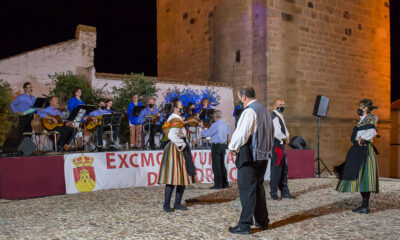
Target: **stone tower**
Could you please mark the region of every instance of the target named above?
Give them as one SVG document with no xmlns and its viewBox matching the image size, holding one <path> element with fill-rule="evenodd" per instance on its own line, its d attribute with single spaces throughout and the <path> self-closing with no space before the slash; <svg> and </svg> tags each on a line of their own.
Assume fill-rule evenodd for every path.
<svg viewBox="0 0 400 240">
<path fill-rule="evenodd" d="M 271 109 L 274 99 L 280 97 L 286 100 L 285 118 L 292 136 L 299 135 L 305 138 L 310 148 L 316 148 L 316 119 L 312 115 L 313 106 L 317 95 L 323 95 L 330 98 L 330 106 L 327 119 L 322 120 L 321 139 L 321 158 L 331 167 L 345 159 L 346 152 L 351 144 L 349 140 L 352 127 L 356 122 L 358 103 L 362 98 L 371 98 L 379 108 L 375 113 L 379 118 L 378 132 L 381 136 L 375 143 L 381 153 L 378 157 L 381 176 L 389 176 L 390 154 L 390 35 L 389 0 L 363 1 L 359 0 L 170 0 L 157 0 L 158 26 L 158 76 L 180 80 L 225 82 L 236 88 L 244 84 L 249 84 L 256 89 L 257 98 Z M 240 61 L 236 58 L 240 53 Z"/>
</svg>

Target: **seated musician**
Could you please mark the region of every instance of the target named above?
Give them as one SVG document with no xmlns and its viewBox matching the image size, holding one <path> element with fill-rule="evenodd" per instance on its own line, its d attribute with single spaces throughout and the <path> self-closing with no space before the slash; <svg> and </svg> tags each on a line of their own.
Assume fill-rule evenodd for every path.
<svg viewBox="0 0 400 240">
<path fill-rule="evenodd" d="M 201 121 L 206 122 L 208 116 L 202 112 L 206 109 L 212 109 L 212 107 L 210 105 L 210 100 L 207 98 L 203 98 L 201 102 L 199 107 L 196 110 L 196 115 L 199 117 Z"/>
<path fill-rule="evenodd" d="M 112 114 L 113 110 L 111 108 L 112 104 L 112 100 L 107 101 L 109 108 L 108 110 L 106 106 L 106 101 L 101 99 L 98 104 L 99 108 L 98 110 L 93 111 L 89 113 L 89 119 L 95 123 L 97 123 L 101 121 L 100 116 L 106 115 L 108 114 Z M 97 145 L 98 151 L 102 151 L 103 147 L 103 131 L 106 130 L 110 130 L 109 127 L 105 127 L 101 124 L 97 125 L 96 124 Z M 115 140 L 118 139 L 120 128 L 119 126 L 113 126 L 113 137 Z"/>
<path fill-rule="evenodd" d="M 62 126 L 57 126 L 54 128 L 50 130 L 60 132 L 60 136 L 57 142 L 57 149 L 61 151 L 66 150 L 70 150 L 71 148 L 70 143 L 73 137 L 74 132 L 74 128 L 73 128 L 71 123 L 68 123 Z M 61 112 L 58 108 L 58 98 L 53 96 L 49 100 L 50 106 L 44 109 L 40 112 L 40 118 L 49 120 L 56 124 L 60 123 L 60 119 L 61 121 L 63 116 Z"/>
<path fill-rule="evenodd" d="M 161 126 L 160 124 L 161 122 L 159 109 L 155 107 L 155 98 L 151 96 L 148 100 L 146 108 L 142 110 L 138 118 L 138 120 L 139 124 L 143 124 L 142 125 L 146 123 L 145 128 L 145 131 L 150 131 L 149 142 L 150 147 L 151 149 L 155 149 L 155 143 L 154 139 L 157 132 L 158 131 L 162 132 L 161 131 Z M 146 122 L 146 117 L 150 117 L 154 120 L 150 122 L 149 125 Z"/>
</svg>

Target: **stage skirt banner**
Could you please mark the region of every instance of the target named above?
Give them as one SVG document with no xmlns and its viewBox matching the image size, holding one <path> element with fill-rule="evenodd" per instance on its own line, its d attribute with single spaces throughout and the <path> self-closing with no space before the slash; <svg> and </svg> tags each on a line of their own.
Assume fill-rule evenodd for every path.
<svg viewBox="0 0 400 240">
<path fill-rule="evenodd" d="M 119 152 L 84 153 L 74 154 L 69 154 L 64 156 L 65 161 L 64 166 L 66 189 L 68 194 L 109 189 L 136 187 L 144 187 L 157 185 L 159 169 L 162 159 L 163 151 L 123 151 Z M 205 150 L 192 150 L 192 155 L 196 168 L 196 182 L 201 183 L 213 183 L 213 174 L 211 164 L 211 150 L 207 149 Z M 225 159 L 225 164 L 227 169 L 228 179 L 231 182 L 237 181 L 237 170 L 235 166 L 235 158 L 228 150 Z M 269 180 L 269 166 L 265 176 L 265 180 Z"/>
</svg>

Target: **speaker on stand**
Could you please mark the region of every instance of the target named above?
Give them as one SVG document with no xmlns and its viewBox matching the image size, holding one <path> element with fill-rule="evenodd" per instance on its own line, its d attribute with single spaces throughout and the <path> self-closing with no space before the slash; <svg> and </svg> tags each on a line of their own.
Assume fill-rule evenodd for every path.
<svg viewBox="0 0 400 240">
<path fill-rule="evenodd" d="M 321 119 L 322 117 L 326 117 L 328 108 L 329 106 L 329 98 L 319 95 L 316 98 L 315 104 L 314 106 L 313 115 L 317 117 L 318 130 L 317 133 L 317 157 L 315 160 L 317 163 L 317 169 L 316 174 L 320 177 L 321 177 L 321 173 L 325 170 L 327 170 L 332 176 L 332 173 L 328 168 L 324 162 L 320 157 L 320 129 Z M 324 167 L 321 171 L 321 163 Z"/>
<path fill-rule="evenodd" d="M 6 154 L 7 155 L 26 156 L 30 156 L 35 151 L 36 147 L 35 143 L 28 137 L 10 137 L 12 138 L 7 138 L 4 143 L 2 149 L 2 153 Z"/>
</svg>

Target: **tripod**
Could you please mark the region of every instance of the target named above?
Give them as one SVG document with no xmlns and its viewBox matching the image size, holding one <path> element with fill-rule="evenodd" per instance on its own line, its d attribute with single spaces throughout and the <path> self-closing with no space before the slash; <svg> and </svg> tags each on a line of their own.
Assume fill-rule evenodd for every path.
<svg viewBox="0 0 400 240">
<path fill-rule="evenodd" d="M 324 162 L 320 157 L 320 126 L 321 118 L 322 117 L 318 116 L 318 121 L 317 119 L 318 124 L 318 128 L 317 151 L 317 159 L 316 157 L 315 162 L 317 162 L 317 171 L 314 173 L 316 174 L 320 177 L 321 177 L 321 173 L 325 170 L 326 170 L 332 175 L 331 171 L 328 168 Z M 321 162 L 324 167 L 321 171 Z"/>
</svg>

